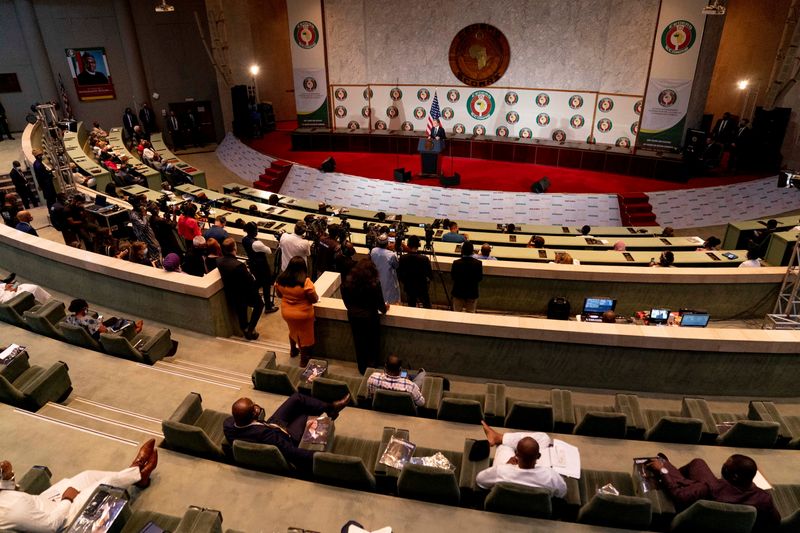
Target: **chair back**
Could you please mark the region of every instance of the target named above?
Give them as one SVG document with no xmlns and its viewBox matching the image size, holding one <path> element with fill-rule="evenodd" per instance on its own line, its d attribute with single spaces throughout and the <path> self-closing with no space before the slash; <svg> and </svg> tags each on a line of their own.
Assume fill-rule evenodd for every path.
<svg viewBox="0 0 800 533">
<path fill-rule="evenodd" d="M 506 417 L 504 427 L 530 431 L 554 432 L 554 424 L 553 409 L 551 405 L 530 402 L 514 401 Z"/>
<path fill-rule="evenodd" d="M 10 300 L 0 304 L 0 320 L 18 327 L 28 328 L 23 316 L 24 312 L 33 308 L 36 304 L 33 294 L 26 292 L 21 292 Z"/>
<path fill-rule="evenodd" d="M 407 392 L 381 389 L 377 389 L 373 397 L 372 408 L 377 411 L 395 414 L 414 416 L 417 414 L 417 407 L 412 398 L 411 394 Z"/>
<path fill-rule="evenodd" d="M 460 501 L 460 492 L 455 473 L 432 467 L 408 463 L 402 469 L 397 482 L 397 489 L 400 496 L 436 503 L 451 505 L 458 505 Z"/>
<path fill-rule="evenodd" d="M 273 445 L 249 442 L 241 440 L 234 440 L 232 447 L 232 453 L 236 463 L 246 467 L 269 473 L 281 475 L 291 475 L 294 469 L 286 460 L 283 455 L 277 447 Z"/>
<path fill-rule="evenodd" d="M 596 493 L 589 502 L 580 509 L 577 520 L 581 523 L 614 528 L 636 529 L 640 530 L 649 528 L 652 518 L 652 509 L 650 500 L 641 497 Z"/>
<path fill-rule="evenodd" d="M 100 343 L 104 351 L 110 355 L 141 363 L 146 363 L 145 359 L 139 350 L 134 347 L 126 337 L 117 333 L 100 333 Z"/>
<path fill-rule="evenodd" d="M 627 416 L 621 413 L 598 411 L 589 411 L 585 415 L 582 421 L 574 428 L 574 434 L 587 436 L 624 439 L 627 431 Z"/>
<path fill-rule="evenodd" d="M 286 396 L 290 396 L 298 391 L 292 383 L 286 372 L 271 368 L 256 368 L 253 372 L 251 377 L 253 382 L 254 388 L 258 390 Z"/>
<path fill-rule="evenodd" d="M 673 443 L 690 444 L 695 444 L 699 443 L 702 435 L 702 421 L 698 419 L 672 416 L 666 416 L 659 419 L 653 428 L 647 431 L 645 435 L 645 440 Z"/>
<path fill-rule="evenodd" d="M 671 531 L 678 533 L 692 533 L 700 531 L 707 533 L 750 533 L 756 521 L 757 512 L 755 507 L 745 505 L 721 503 L 705 500 L 699 500 L 674 517 L 671 526 Z"/>
<path fill-rule="evenodd" d="M 779 423 L 775 422 L 746 420 L 739 420 L 726 432 L 718 437 L 718 443 L 725 446 L 759 448 L 773 448 L 777 440 L 780 427 Z"/>
<path fill-rule="evenodd" d="M 374 491 L 376 486 L 375 477 L 368 471 L 361 458 L 352 456 L 324 452 L 320 452 L 313 455 L 313 473 L 316 480 L 329 484 L 359 490 Z"/>
<path fill-rule="evenodd" d="M 532 487 L 506 482 L 500 482 L 493 487 L 486 498 L 484 505 L 485 510 L 498 513 L 509 514 L 546 519 L 551 518 L 553 510 L 550 491 L 544 488 Z"/>
<path fill-rule="evenodd" d="M 317 377 L 312 383 L 311 390 L 311 396 L 325 402 L 332 402 L 340 400 L 351 391 L 346 382 L 338 380 L 321 377 Z M 356 399 L 353 396 L 351 403 Z"/>
<path fill-rule="evenodd" d="M 483 410 L 481 404 L 477 400 L 449 397 L 444 397 L 440 405 L 437 416 L 438 419 L 469 424 L 479 424 L 483 418 Z"/>
<path fill-rule="evenodd" d="M 52 299 L 42 305 L 24 312 L 23 315 L 25 322 L 31 330 L 43 335 L 60 340 L 65 339 L 56 325 L 66 317 L 65 306 L 63 302 Z"/>
<path fill-rule="evenodd" d="M 58 325 L 64 338 L 71 344 L 93 350 L 98 351 L 102 351 L 102 345 L 89 334 L 83 327 L 71 324 L 61 320 Z"/>
</svg>

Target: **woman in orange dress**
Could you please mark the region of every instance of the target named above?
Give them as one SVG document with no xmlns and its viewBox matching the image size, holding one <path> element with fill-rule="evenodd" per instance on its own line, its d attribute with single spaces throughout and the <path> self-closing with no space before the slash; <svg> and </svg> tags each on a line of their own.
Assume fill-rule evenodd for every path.
<svg viewBox="0 0 800 533">
<path fill-rule="evenodd" d="M 305 366 L 312 357 L 315 342 L 314 331 L 314 311 L 313 304 L 319 300 L 313 283 L 307 273 L 307 267 L 305 258 L 297 256 L 292 258 L 287 267 L 278 277 L 275 283 L 276 292 L 281 298 L 281 315 L 288 325 L 292 357 L 301 356 L 300 365 Z"/>
</svg>

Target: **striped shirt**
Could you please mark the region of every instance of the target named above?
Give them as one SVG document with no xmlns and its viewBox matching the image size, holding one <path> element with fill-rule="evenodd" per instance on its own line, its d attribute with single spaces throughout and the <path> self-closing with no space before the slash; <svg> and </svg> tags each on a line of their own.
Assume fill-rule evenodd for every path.
<svg viewBox="0 0 800 533">
<path fill-rule="evenodd" d="M 368 389 L 368 396 L 372 397 L 377 389 L 390 390 L 410 393 L 415 404 L 418 406 L 424 405 L 425 401 L 417 384 L 405 377 L 389 375 L 383 372 L 373 372 L 369 378 L 367 383 Z"/>
</svg>

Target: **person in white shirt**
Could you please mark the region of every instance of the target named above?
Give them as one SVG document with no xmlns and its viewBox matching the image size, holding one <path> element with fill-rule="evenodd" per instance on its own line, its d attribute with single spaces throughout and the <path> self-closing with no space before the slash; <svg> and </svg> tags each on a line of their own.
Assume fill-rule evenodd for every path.
<svg viewBox="0 0 800 533">
<path fill-rule="evenodd" d="M 478 473 L 476 480 L 479 487 L 490 490 L 497 482 L 509 482 L 527 486 L 548 489 L 554 497 L 563 498 L 567 491 L 566 482 L 556 471 L 548 467 L 537 466 L 536 462 L 540 457 L 540 449 L 550 447 L 553 443 L 547 434 L 540 432 L 518 432 L 501 434 L 490 427 L 482 421 L 482 425 L 490 446 L 497 446 L 494 461 L 492 466 Z"/>
<path fill-rule="evenodd" d="M 747 251 L 747 260 L 743 262 L 739 265 L 739 268 L 746 268 L 761 267 L 762 265 L 760 260 L 758 256 L 758 249 L 752 248 Z"/>
<path fill-rule="evenodd" d="M 32 495 L 16 490 L 13 468 L 9 461 L 0 461 L 0 470 L 2 474 L 0 482 L 0 530 L 8 530 L 32 532 L 52 532 L 59 531 L 76 518 L 96 488 L 102 484 L 128 489 L 133 485 L 142 488 L 149 486 L 150 476 L 157 465 L 158 457 L 154 439 L 150 439 L 142 446 L 130 467 L 118 472 L 104 471 L 84 471 L 73 477 L 64 479 L 56 483 L 39 495 Z"/>
<path fill-rule="evenodd" d="M 286 233 L 282 234 L 279 240 L 279 248 L 281 251 L 281 271 L 285 270 L 292 258 L 297 256 L 305 258 L 311 256 L 311 242 L 302 237 L 306 232 L 306 224 L 302 221 L 298 221 L 294 228 L 294 234 Z"/>
<path fill-rule="evenodd" d="M 28 292 L 33 294 L 35 300 L 39 303 L 43 303 L 47 301 L 51 298 L 51 294 L 46 291 L 37 285 L 31 284 L 19 284 L 7 283 L 0 286 L 0 303 L 5 303 L 13 298 L 22 292 Z"/>
</svg>

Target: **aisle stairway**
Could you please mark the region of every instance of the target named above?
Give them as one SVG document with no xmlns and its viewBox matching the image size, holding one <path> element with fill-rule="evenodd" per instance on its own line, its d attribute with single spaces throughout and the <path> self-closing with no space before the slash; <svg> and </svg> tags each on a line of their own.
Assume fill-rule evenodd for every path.
<svg viewBox="0 0 800 533">
<path fill-rule="evenodd" d="M 254 183 L 254 187 L 259 189 L 277 193 L 281 188 L 292 166 L 291 162 L 280 160 L 273 160 L 270 167 L 266 168 L 263 174 L 259 175 L 259 179 Z"/>
<path fill-rule="evenodd" d="M 639 192 L 633 192 L 631 193 L 619 193 L 617 194 L 622 225 L 627 226 L 657 226 L 656 217 L 652 210 L 652 206 L 649 202 L 649 198 L 647 194 Z"/>
</svg>

